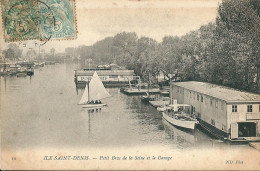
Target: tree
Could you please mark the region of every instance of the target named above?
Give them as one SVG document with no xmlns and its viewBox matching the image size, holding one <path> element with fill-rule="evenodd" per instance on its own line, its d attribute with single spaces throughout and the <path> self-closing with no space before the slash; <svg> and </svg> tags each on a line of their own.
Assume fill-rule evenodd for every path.
<svg viewBox="0 0 260 171">
<path fill-rule="evenodd" d="M 181 42 L 180 38 L 176 36 L 175 37 L 169 36 L 165 36 L 167 37 L 164 37 L 162 42 L 160 46 L 160 57 L 158 58 L 162 58 L 160 60 L 160 69 L 169 80 L 170 78 L 170 74 L 172 74 L 177 71 L 180 70 L 181 66 L 181 57 L 182 59 L 181 50 Z"/>
<path fill-rule="evenodd" d="M 30 48 L 26 53 L 26 57 L 31 59 L 32 58 L 36 58 L 37 54 L 35 50 Z"/>
<path fill-rule="evenodd" d="M 7 50 L 4 51 L 5 57 L 6 58 L 15 60 L 13 59 L 16 59 L 21 58 L 22 52 L 22 51 L 19 47 L 19 46 L 14 43 L 10 43 L 7 47 Z"/>
<path fill-rule="evenodd" d="M 233 87 L 240 88 L 247 90 L 257 91 L 260 87 L 255 83 L 259 82 L 259 59 L 260 32 L 259 1 L 251 0 L 229 0 L 231 1 L 224 0 L 222 4 L 219 7 L 218 11 L 219 15 L 216 20 L 216 31 L 215 36 L 219 49 L 215 49 L 217 54 L 221 49 L 226 52 L 219 56 L 225 64 L 229 66 L 226 70 L 225 78 L 229 85 Z"/>
<path fill-rule="evenodd" d="M 51 48 L 50 53 L 53 58 L 55 55 L 55 49 L 53 48 Z"/>
<path fill-rule="evenodd" d="M 132 68 L 134 67 L 133 65 L 136 59 L 137 46 L 137 42 L 138 38 L 135 32 L 128 33 L 124 32 L 122 33 L 120 33 L 114 36 L 113 41 L 112 53 L 113 55 L 113 61 L 116 61 L 117 63 L 117 64 L 125 66 L 128 68 Z"/>
</svg>

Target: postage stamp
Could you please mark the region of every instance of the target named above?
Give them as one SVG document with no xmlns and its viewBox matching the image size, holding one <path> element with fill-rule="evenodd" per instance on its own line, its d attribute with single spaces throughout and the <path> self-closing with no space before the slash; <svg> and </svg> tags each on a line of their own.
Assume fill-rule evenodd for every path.
<svg viewBox="0 0 260 171">
<path fill-rule="evenodd" d="M 17 41 L 34 39 L 38 39 L 39 37 L 39 30 L 38 9 L 38 5 L 37 1 L 19 0 L 3 0 L 1 1 L 4 32 L 4 37 L 6 42 L 13 41 Z"/>
<path fill-rule="evenodd" d="M 75 0 L 11 0 L 1 0 L 4 37 L 6 42 L 17 41 L 29 40 L 34 39 L 38 39 L 42 41 L 47 41 L 51 39 L 58 40 L 68 39 L 72 39 L 76 38 L 77 30 L 76 26 L 75 9 Z"/>
<path fill-rule="evenodd" d="M 52 0 L 54 1 L 46 0 L 39 0 L 39 5 L 40 27 L 40 31 L 41 33 L 39 38 L 43 40 L 52 38 L 56 40 L 59 39 L 71 39 L 76 37 L 76 29 L 75 8 L 75 1 L 73 0 Z"/>
</svg>

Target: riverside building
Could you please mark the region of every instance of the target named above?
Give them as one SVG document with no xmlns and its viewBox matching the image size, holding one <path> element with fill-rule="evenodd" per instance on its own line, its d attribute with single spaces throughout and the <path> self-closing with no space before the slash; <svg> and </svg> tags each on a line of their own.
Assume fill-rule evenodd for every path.
<svg viewBox="0 0 260 171">
<path fill-rule="evenodd" d="M 105 85 L 128 85 L 129 81 L 135 79 L 135 75 L 134 70 L 118 69 L 108 69 L 92 68 L 94 69 L 89 69 L 75 70 L 75 81 L 77 85 L 84 84 L 86 84 L 86 82 L 90 81 L 95 71 L 96 71 L 102 81 Z"/>
<path fill-rule="evenodd" d="M 193 110 L 200 123 L 203 128 L 215 136 L 219 138 L 232 140 L 234 141 L 238 140 L 247 141 L 260 141 L 260 95 L 237 90 L 230 88 L 213 84 L 202 82 L 190 81 L 188 82 L 175 82 L 171 83 L 170 91 L 171 103 L 175 99 L 177 99 L 178 103 L 188 104 L 193 106 Z"/>
</svg>

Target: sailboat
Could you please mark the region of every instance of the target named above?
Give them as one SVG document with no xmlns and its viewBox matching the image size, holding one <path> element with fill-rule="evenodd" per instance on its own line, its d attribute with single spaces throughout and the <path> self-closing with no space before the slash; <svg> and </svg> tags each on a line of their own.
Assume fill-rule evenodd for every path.
<svg viewBox="0 0 260 171">
<path fill-rule="evenodd" d="M 87 83 L 82 97 L 80 101 L 79 100 L 79 105 L 82 105 L 83 108 L 100 108 L 104 106 L 106 106 L 106 104 L 101 103 L 93 103 L 98 101 L 100 102 L 100 100 L 111 96 L 107 91 L 104 86 L 98 75 L 96 71 L 95 71 L 90 82 Z"/>
</svg>

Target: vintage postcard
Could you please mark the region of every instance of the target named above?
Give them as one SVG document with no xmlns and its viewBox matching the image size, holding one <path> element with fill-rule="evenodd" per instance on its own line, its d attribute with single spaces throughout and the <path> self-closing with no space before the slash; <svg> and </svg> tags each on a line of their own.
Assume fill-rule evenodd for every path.
<svg viewBox="0 0 260 171">
<path fill-rule="evenodd" d="M 1 0 L 0 35 L 0 170 L 7 170 L 218 170 L 260 170 L 260 165 L 260 11 L 260 0 L 254 0 L 44 0 Z"/>
</svg>

